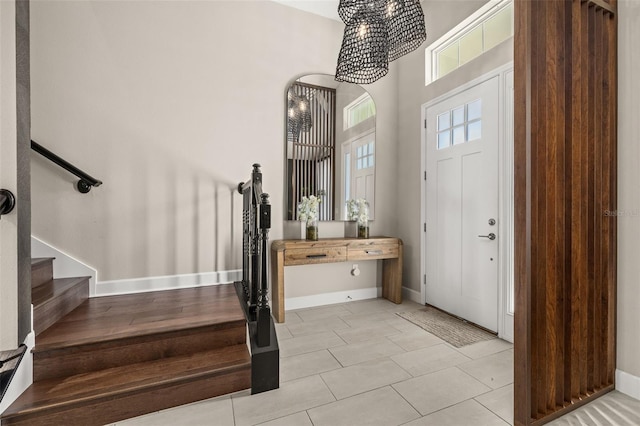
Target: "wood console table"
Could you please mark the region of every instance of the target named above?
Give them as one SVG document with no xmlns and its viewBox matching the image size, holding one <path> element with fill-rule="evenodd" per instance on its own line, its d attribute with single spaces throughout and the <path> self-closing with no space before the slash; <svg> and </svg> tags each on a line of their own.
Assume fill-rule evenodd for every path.
<svg viewBox="0 0 640 426">
<path fill-rule="evenodd" d="M 361 260 L 383 259 L 383 275 L 382 279 L 383 291 L 383 297 L 397 304 L 402 303 L 402 266 L 403 244 L 401 239 L 387 237 L 376 237 L 368 239 L 338 238 L 321 239 L 317 241 L 297 240 L 276 240 L 271 243 L 272 312 L 276 321 L 280 323 L 285 321 L 284 292 L 284 266 L 343 262 Z"/>
</svg>

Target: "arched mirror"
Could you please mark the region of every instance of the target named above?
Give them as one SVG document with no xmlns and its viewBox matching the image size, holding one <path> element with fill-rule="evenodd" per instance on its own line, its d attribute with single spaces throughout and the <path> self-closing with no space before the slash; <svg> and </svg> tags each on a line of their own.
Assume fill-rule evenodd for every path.
<svg viewBox="0 0 640 426">
<path fill-rule="evenodd" d="M 294 81 L 287 90 L 286 107 L 286 182 L 285 187 L 286 201 L 285 220 L 297 220 L 297 207 L 303 196 L 315 195 L 320 198 L 319 221 L 347 220 L 347 200 L 364 198 L 369 205 L 369 217 L 373 221 L 375 213 L 375 169 L 376 165 L 375 134 L 376 109 L 373 100 L 366 90 L 357 84 L 336 82 L 332 75 L 306 75 Z"/>
</svg>

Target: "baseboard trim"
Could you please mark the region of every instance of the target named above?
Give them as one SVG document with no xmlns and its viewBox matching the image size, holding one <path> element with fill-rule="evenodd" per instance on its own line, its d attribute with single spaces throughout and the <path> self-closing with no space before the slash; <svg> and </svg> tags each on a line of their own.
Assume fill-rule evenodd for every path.
<svg viewBox="0 0 640 426">
<path fill-rule="evenodd" d="M 134 279 L 128 279 L 104 281 L 99 281 L 96 285 L 96 296 L 104 296 L 128 294 L 198 287 L 231 283 L 242 279 L 242 270 L 230 270 L 228 271 L 223 271 L 189 274 L 138 278 Z"/>
<path fill-rule="evenodd" d="M 615 389 L 623 393 L 636 399 L 640 400 L 640 377 L 635 376 L 618 369 L 616 369 L 615 376 Z"/>
<path fill-rule="evenodd" d="M 348 302 L 358 300 L 374 299 L 380 297 L 382 293 L 382 289 L 378 287 L 369 288 L 328 293 L 299 297 L 285 298 L 285 304 L 286 310 L 292 310 Z"/>
<path fill-rule="evenodd" d="M 406 287 L 402 287 L 403 297 L 405 299 L 407 299 L 419 304 L 422 304 L 422 297 L 420 292 Z"/>
</svg>

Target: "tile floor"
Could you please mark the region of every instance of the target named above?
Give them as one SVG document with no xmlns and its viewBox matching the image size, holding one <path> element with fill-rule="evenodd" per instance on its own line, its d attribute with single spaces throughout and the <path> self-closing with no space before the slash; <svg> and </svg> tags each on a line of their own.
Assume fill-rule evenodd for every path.
<svg viewBox="0 0 640 426">
<path fill-rule="evenodd" d="M 457 349 L 422 329 L 397 316 L 396 312 L 420 309 L 420 305 L 406 301 L 400 306 L 382 299 L 376 299 L 286 312 L 286 323 L 277 325 L 281 357 L 281 389 L 252 396 L 248 390 L 119 422 L 117 426 L 206 425 L 226 426 L 261 425 L 277 426 L 438 425 L 511 425 L 513 417 L 513 349 L 510 343 L 498 339 L 482 342 Z M 555 426 L 574 425 L 640 425 L 640 402 L 615 391 L 551 423 Z"/>
</svg>

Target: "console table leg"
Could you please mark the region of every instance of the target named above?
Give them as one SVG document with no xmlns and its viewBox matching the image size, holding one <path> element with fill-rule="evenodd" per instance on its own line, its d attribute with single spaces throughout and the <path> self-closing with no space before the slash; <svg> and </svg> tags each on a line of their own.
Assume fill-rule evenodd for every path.
<svg viewBox="0 0 640 426">
<path fill-rule="evenodd" d="M 276 322 L 281 323 L 285 322 L 284 295 L 284 251 L 271 250 L 271 272 L 272 310 L 272 314 Z"/>
<path fill-rule="evenodd" d="M 382 281 L 383 285 L 383 289 L 382 293 L 383 297 L 397 304 L 402 303 L 402 244 L 399 247 L 399 254 L 398 258 L 384 259 L 382 269 L 383 276 Z"/>
</svg>

